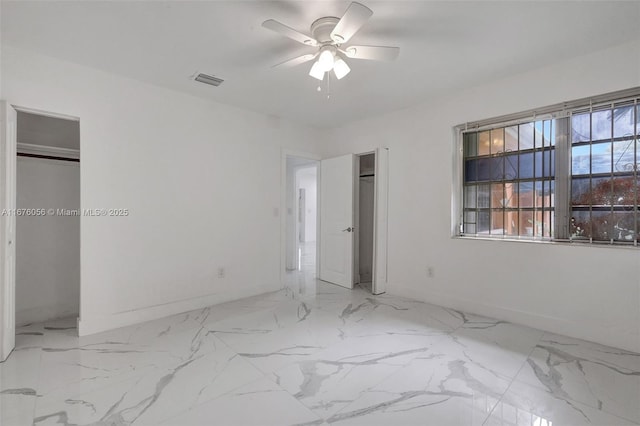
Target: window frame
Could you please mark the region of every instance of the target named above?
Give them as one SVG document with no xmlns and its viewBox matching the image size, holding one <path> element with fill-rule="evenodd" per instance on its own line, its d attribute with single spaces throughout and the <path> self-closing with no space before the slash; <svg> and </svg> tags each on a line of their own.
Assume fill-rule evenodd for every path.
<svg viewBox="0 0 640 426">
<path fill-rule="evenodd" d="M 636 165 L 632 176 L 636 182 L 640 181 L 640 116 L 640 86 L 628 89 L 589 98 L 585 98 L 479 121 L 464 123 L 453 128 L 454 146 L 453 155 L 452 204 L 451 229 L 452 237 L 499 241 L 504 240 L 515 241 L 552 243 L 556 242 L 621 247 L 640 247 L 640 204 L 638 200 L 640 188 L 635 189 L 635 203 L 632 209 L 635 219 L 635 237 L 633 241 L 607 240 L 581 239 L 571 238 L 570 225 L 572 217 L 571 195 L 572 173 L 572 132 L 571 119 L 573 115 L 595 112 L 599 110 L 613 110 L 625 103 L 635 108 L 636 120 L 631 141 L 635 140 L 636 151 L 634 157 Z M 465 184 L 464 175 L 465 167 L 464 134 L 508 127 L 544 120 L 554 120 L 556 129 L 555 136 L 555 176 L 550 180 L 555 183 L 554 232 L 553 237 L 546 238 L 510 235 L 464 234 L 464 192 Z M 615 175 L 613 170 L 609 175 L 613 182 Z M 612 129 L 611 144 L 616 139 Z M 590 134 L 589 146 L 594 143 Z M 617 211 L 612 205 L 611 212 Z"/>
</svg>

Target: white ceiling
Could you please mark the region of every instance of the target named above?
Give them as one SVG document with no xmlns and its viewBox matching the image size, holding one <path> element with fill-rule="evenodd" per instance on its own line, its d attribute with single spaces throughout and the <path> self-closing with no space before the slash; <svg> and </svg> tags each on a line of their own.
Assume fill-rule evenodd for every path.
<svg viewBox="0 0 640 426">
<path fill-rule="evenodd" d="M 332 84 L 330 100 L 315 91 L 318 82 L 307 75 L 310 63 L 287 69 L 270 69 L 271 65 L 313 50 L 261 27 L 263 21 L 271 17 L 307 34 L 312 21 L 322 16 L 342 16 L 350 1 L 239 1 L 168 2 L 154 1 L 88 1 L 68 2 L 2 1 L 1 42 L 233 105 L 321 127 L 338 125 L 361 118 L 414 105 L 451 90 L 476 85 L 558 61 L 565 57 L 577 56 L 640 38 L 640 1 L 567 2 L 401 1 L 360 1 L 374 11 L 373 17 L 351 41 L 356 44 L 400 46 L 400 58 L 393 63 L 350 60 L 352 74 Z M 225 79 L 222 86 L 215 88 L 193 82 L 188 78 L 197 70 Z"/>
</svg>

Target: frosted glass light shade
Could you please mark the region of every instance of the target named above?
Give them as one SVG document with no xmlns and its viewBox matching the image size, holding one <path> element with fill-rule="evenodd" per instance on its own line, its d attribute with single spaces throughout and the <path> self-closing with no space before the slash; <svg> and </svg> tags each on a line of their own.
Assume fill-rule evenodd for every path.
<svg viewBox="0 0 640 426">
<path fill-rule="evenodd" d="M 334 59 L 334 54 L 331 50 L 327 49 L 321 52 L 318 59 L 318 62 L 322 68 L 323 71 L 327 72 L 331 70 L 334 66 L 335 58 Z"/>
<path fill-rule="evenodd" d="M 339 60 L 335 62 L 333 69 L 334 72 L 338 80 L 342 79 L 344 77 L 350 72 L 350 68 L 347 64 L 343 59 L 339 59 Z"/>
<path fill-rule="evenodd" d="M 310 70 L 309 75 L 314 78 L 315 78 L 321 81 L 324 79 L 324 75 L 325 71 L 318 61 L 316 61 Z"/>
</svg>

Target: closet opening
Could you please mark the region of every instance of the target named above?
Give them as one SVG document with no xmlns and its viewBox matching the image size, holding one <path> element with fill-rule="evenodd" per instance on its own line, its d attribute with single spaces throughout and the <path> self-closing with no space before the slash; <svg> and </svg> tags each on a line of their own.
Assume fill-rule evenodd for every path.
<svg viewBox="0 0 640 426">
<path fill-rule="evenodd" d="M 355 191 L 355 224 L 354 270 L 354 283 L 369 292 L 373 292 L 372 286 L 373 278 L 374 254 L 375 184 L 376 166 L 375 153 L 368 153 L 356 156 Z"/>
<path fill-rule="evenodd" d="M 16 293 L 15 304 L 16 326 L 59 320 L 56 324 L 67 324 L 65 328 L 75 328 L 79 314 L 80 300 L 80 144 L 79 121 L 18 110 L 17 115 L 16 203 L 16 277 Z"/>
</svg>

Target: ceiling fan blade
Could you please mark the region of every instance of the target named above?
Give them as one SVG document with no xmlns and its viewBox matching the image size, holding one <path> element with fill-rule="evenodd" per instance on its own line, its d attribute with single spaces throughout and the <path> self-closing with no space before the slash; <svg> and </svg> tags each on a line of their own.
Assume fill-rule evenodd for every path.
<svg viewBox="0 0 640 426">
<path fill-rule="evenodd" d="M 315 58 L 318 54 L 319 53 L 314 53 L 316 54 L 307 54 L 287 60 L 285 61 L 272 66 L 272 68 L 279 67 L 292 67 L 309 61 Z"/>
<path fill-rule="evenodd" d="M 356 2 L 352 2 L 345 13 L 331 33 L 331 37 L 337 44 L 346 43 L 367 21 L 371 17 L 373 13 L 368 7 Z"/>
<path fill-rule="evenodd" d="M 299 32 L 277 21 L 271 19 L 263 22 L 262 25 L 263 27 L 278 33 L 284 36 L 309 46 L 317 46 L 318 42 L 312 37 Z"/>
<path fill-rule="evenodd" d="M 400 49 L 399 47 L 378 46 L 350 46 L 344 50 L 344 53 L 347 57 L 355 59 L 375 60 L 384 61 L 393 61 L 398 57 Z"/>
</svg>

